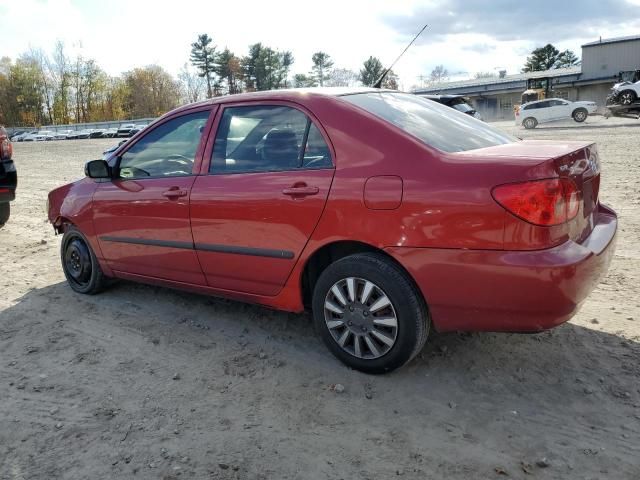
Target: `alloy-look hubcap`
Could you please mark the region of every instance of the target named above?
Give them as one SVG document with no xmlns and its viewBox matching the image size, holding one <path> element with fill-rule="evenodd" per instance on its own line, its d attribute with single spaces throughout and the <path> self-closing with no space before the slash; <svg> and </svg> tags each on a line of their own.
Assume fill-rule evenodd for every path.
<svg viewBox="0 0 640 480">
<path fill-rule="evenodd" d="M 374 283 L 364 279 L 355 277 L 349 277 L 336 282 L 329 290 L 325 298 L 324 311 L 325 323 L 334 340 L 346 352 L 358 358 L 367 359 L 373 359 L 381 357 L 390 351 L 396 341 L 398 330 L 398 322 L 395 310 L 389 298 L 383 290 Z"/>
</svg>

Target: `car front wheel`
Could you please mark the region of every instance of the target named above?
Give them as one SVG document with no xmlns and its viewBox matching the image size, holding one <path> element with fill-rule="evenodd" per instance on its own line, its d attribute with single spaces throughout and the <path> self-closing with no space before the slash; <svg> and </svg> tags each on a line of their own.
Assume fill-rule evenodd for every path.
<svg viewBox="0 0 640 480">
<path fill-rule="evenodd" d="M 586 109 L 582 108 L 577 108 L 572 114 L 572 118 L 573 118 L 575 122 L 581 123 L 585 121 L 588 116 L 588 113 Z"/>
<path fill-rule="evenodd" d="M 430 322 L 425 302 L 409 277 L 399 266 L 383 255 L 374 253 L 361 253 L 342 258 L 327 267 L 320 276 L 315 286 L 313 296 L 313 312 L 316 329 L 331 352 L 347 366 L 367 373 L 378 374 L 394 370 L 409 362 L 422 348 L 427 338 Z"/>
<path fill-rule="evenodd" d="M 69 284 L 74 291 L 85 294 L 94 294 L 99 292 L 106 286 L 107 280 L 102 271 L 95 255 L 84 235 L 75 226 L 69 226 L 66 230 L 62 240 L 61 249 L 61 258 L 63 270 L 66 278 Z"/>
<path fill-rule="evenodd" d="M 532 117 L 528 117 L 530 118 L 526 118 L 523 122 L 523 126 L 527 129 L 532 129 L 536 127 L 538 123 L 536 119 Z"/>
<path fill-rule="evenodd" d="M 637 98 L 637 97 L 636 93 L 632 90 L 624 90 L 626 91 L 622 91 L 619 95 L 619 100 L 622 105 L 629 105 L 635 102 Z"/>
</svg>

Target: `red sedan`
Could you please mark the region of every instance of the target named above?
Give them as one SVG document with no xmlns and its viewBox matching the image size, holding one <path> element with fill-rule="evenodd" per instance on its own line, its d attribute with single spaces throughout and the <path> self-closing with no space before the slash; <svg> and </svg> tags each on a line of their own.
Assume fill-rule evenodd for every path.
<svg viewBox="0 0 640 480">
<path fill-rule="evenodd" d="M 335 356 L 351 367 L 375 374 L 403 366 L 421 350 L 431 328 L 438 330 L 537 332 L 568 321 L 606 271 L 613 255 L 617 223 L 616 213 L 599 202 L 600 164 L 595 144 L 580 142 L 521 141 L 463 113 L 410 94 L 371 89 L 324 89 L 263 92 L 224 97 L 172 110 L 116 150 L 107 161 L 93 160 L 86 165 L 86 177 L 49 193 L 49 218 L 56 231 L 64 234 L 61 248 L 62 266 L 71 288 L 80 293 L 96 293 L 113 277 L 229 297 L 294 312 L 310 307 L 320 335 Z"/>
</svg>

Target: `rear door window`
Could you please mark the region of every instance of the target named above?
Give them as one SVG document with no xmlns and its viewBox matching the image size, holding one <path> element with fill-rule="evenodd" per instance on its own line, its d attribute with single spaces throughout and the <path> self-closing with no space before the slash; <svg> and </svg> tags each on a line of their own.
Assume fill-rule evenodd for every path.
<svg viewBox="0 0 640 480">
<path fill-rule="evenodd" d="M 224 110 L 216 134 L 210 172 L 218 174 L 225 173 L 257 172 L 293 170 L 301 168 L 332 168 L 332 162 L 329 148 L 318 128 L 303 112 L 291 107 L 270 105 L 250 106 L 228 107 Z"/>
</svg>

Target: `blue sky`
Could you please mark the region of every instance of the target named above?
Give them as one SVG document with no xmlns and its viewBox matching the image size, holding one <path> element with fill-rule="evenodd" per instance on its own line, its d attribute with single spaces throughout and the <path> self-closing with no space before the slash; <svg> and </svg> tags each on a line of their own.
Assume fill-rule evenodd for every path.
<svg viewBox="0 0 640 480">
<path fill-rule="evenodd" d="M 640 0 L 593 0 L 569 1 L 539 0 L 533 3 L 507 0 L 482 1 L 478 0 L 419 1 L 413 0 L 369 0 L 312 2 L 303 0 L 261 1 L 245 0 L 241 2 L 182 0 L 168 2 L 141 0 L 90 1 L 84 0 L 0 0 L 1 55 L 15 57 L 29 48 L 41 48 L 50 53 L 57 39 L 64 41 L 70 53 L 80 52 L 83 56 L 96 59 L 107 72 L 114 75 L 140 65 L 158 63 L 174 74 L 188 60 L 190 44 L 199 33 L 209 33 L 220 48 L 227 46 L 237 54 L 244 55 L 249 44 L 260 41 L 274 48 L 292 50 L 295 58 L 292 73 L 309 72 L 312 52 L 323 50 L 332 55 L 336 66 L 357 70 L 369 55 L 379 56 L 386 64 L 394 59 L 424 22 L 432 24 L 417 45 L 410 49 L 394 70 L 401 76 L 401 85 L 407 89 L 418 82 L 418 75 L 427 75 L 435 65 L 442 64 L 459 77 L 471 76 L 474 72 L 504 69 L 517 74 L 531 48 L 550 42 L 562 49 L 571 48 L 580 56 L 580 44 L 603 37 L 640 34 Z"/>
</svg>

